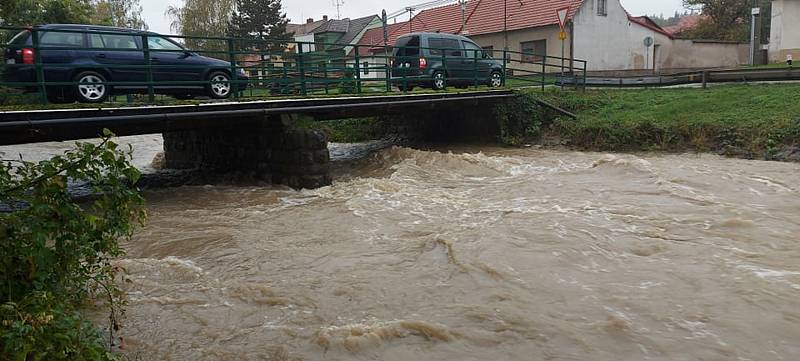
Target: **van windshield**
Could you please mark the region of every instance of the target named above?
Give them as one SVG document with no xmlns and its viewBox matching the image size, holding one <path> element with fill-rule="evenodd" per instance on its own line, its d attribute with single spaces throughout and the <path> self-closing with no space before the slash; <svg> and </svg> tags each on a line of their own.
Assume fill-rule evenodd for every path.
<svg viewBox="0 0 800 361">
<path fill-rule="evenodd" d="M 418 56 L 420 52 L 419 48 L 420 44 L 420 40 L 419 36 L 412 36 L 408 37 L 402 37 L 397 40 L 395 46 L 397 50 L 396 56 Z"/>
</svg>

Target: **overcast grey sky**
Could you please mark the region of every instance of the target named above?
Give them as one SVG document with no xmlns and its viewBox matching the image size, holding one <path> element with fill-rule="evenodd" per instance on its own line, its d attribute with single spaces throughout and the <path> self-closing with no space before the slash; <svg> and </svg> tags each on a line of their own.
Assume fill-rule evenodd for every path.
<svg viewBox="0 0 800 361">
<path fill-rule="evenodd" d="M 292 22 L 300 22 L 309 17 L 320 19 L 324 14 L 332 18 L 336 18 L 336 8 L 333 0 L 282 0 L 282 4 L 286 13 Z M 406 6 L 426 2 L 426 0 L 402 0 L 386 1 L 364 0 L 343 0 L 344 4 L 341 8 L 341 16 L 353 18 L 373 14 L 379 14 L 385 8 L 389 14 Z M 624 7 L 633 15 L 672 14 L 677 10 L 683 11 L 682 0 L 621 0 Z M 181 5 L 184 0 L 140 0 L 143 10 L 143 17 L 153 31 L 164 33 L 169 33 L 169 21 L 163 13 L 169 5 Z"/>
</svg>

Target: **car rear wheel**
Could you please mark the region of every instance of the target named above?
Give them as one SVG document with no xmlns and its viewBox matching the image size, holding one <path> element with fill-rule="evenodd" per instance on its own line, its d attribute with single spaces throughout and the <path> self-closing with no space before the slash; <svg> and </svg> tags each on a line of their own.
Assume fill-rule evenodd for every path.
<svg viewBox="0 0 800 361">
<path fill-rule="evenodd" d="M 226 72 L 216 71 L 211 73 L 207 79 L 211 82 L 208 86 L 208 93 L 211 98 L 216 99 L 226 99 L 231 95 L 232 85 L 230 81 L 230 77 Z"/>
<path fill-rule="evenodd" d="M 495 72 L 492 72 L 490 77 L 489 84 L 491 87 L 496 88 L 502 86 L 503 82 L 503 78 L 501 73 L 497 71 L 493 71 Z"/>
<path fill-rule="evenodd" d="M 433 74 L 433 86 L 432 84 L 433 89 L 438 90 L 444 90 L 446 87 L 446 77 L 444 73 L 445 72 L 438 71 Z"/>
<path fill-rule="evenodd" d="M 108 98 L 110 91 L 110 87 L 105 84 L 107 81 L 106 77 L 97 72 L 91 71 L 85 71 L 78 74 L 75 78 L 76 85 L 74 93 L 77 100 L 83 103 L 99 103 L 104 101 Z"/>
</svg>

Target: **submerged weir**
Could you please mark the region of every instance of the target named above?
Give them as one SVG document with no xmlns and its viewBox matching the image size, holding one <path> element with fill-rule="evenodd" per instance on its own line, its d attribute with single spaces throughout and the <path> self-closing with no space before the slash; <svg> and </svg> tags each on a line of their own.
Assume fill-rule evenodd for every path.
<svg viewBox="0 0 800 361">
<path fill-rule="evenodd" d="M 738 160 L 709 155 L 630 155 L 456 145 L 423 150 L 392 146 L 346 162 L 333 162 L 333 185 L 314 190 L 295 191 L 285 187 L 245 185 L 205 185 L 146 190 L 149 221 L 125 247 L 128 256 L 116 262 L 128 271 L 126 287 L 129 303 L 123 329 L 124 353 L 146 360 L 410 360 L 541 360 L 793 359 L 800 351 L 800 313 L 796 301 L 800 290 L 800 196 L 796 182 L 800 164 Z M 137 165 L 148 167 L 161 145 L 159 137 L 145 136 L 125 139 L 134 143 Z M 40 159 L 64 144 L 15 146 L 13 151 Z M 332 155 L 350 154 L 349 147 L 333 147 Z"/>
</svg>

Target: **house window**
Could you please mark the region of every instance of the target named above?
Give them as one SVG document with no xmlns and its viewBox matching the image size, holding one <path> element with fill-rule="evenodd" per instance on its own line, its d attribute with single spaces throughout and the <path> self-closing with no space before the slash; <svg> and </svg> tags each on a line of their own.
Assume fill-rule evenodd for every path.
<svg viewBox="0 0 800 361">
<path fill-rule="evenodd" d="M 484 46 L 483 49 L 485 53 L 489 56 L 493 58 L 494 56 L 493 46 Z"/>
<path fill-rule="evenodd" d="M 363 74 L 365 75 L 369 75 L 369 63 L 367 62 L 363 62 Z"/>
<path fill-rule="evenodd" d="M 539 62 L 543 61 L 547 53 L 547 45 L 546 40 L 539 40 L 535 41 L 523 42 L 521 44 L 522 62 Z"/>
<path fill-rule="evenodd" d="M 607 0 L 597 0 L 597 15 L 600 16 L 607 16 L 608 12 L 607 11 Z"/>
</svg>

